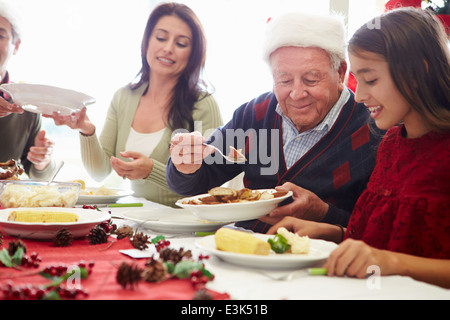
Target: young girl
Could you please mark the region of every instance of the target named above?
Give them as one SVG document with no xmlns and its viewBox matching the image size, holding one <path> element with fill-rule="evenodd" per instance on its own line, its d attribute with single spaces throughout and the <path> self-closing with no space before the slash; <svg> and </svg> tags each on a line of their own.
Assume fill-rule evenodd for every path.
<svg viewBox="0 0 450 320">
<path fill-rule="evenodd" d="M 379 17 L 379 28 L 371 28 L 367 25 L 362 26 L 349 41 L 349 58 L 352 72 L 357 80 L 356 100 L 365 104 L 379 129 L 389 129 L 378 149 L 377 163 L 366 189 L 360 197 L 351 216 L 345 235 L 346 240 L 331 254 L 325 266 L 329 275 L 366 277 L 368 265 L 377 265 L 383 275 L 396 274 L 407 275 L 420 280 L 450 288 L 450 83 L 450 58 L 446 35 L 441 24 L 429 12 L 415 9 L 398 9 Z M 298 233 L 341 242 L 343 229 L 337 226 L 286 218 L 281 222 L 273 226 L 269 232 L 274 234 L 281 225 Z"/>
</svg>

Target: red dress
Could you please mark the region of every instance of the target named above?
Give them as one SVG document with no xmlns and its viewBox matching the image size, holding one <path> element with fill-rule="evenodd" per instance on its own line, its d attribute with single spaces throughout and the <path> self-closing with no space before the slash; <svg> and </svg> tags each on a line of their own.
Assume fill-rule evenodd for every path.
<svg viewBox="0 0 450 320">
<path fill-rule="evenodd" d="M 403 126 L 390 128 L 379 147 L 376 166 L 366 189 L 361 195 L 356 204 L 348 225 L 346 237 L 362 240 L 373 247 L 420 256 L 434 258 L 450 258 L 450 132 L 443 133 L 431 132 L 417 139 L 408 139 L 403 137 L 404 131 Z"/>
</svg>

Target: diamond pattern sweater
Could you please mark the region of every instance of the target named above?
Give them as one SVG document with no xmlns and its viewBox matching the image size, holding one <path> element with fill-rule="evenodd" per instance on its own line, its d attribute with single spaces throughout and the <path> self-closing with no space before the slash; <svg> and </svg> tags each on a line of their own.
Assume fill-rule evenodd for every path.
<svg viewBox="0 0 450 320">
<path fill-rule="evenodd" d="M 375 164 L 376 148 L 383 134 L 371 123 L 367 109 L 361 104 L 355 102 L 353 92 L 333 126 L 326 135 L 288 170 L 284 161 L 281 118 L 275 111 L 278 102 L 273 93 L 269 92 L 243 105 L 236 110 L 231 121 L 214 132 L 208 140 L 227 154 L 230 145 L 244 150 L 247 160 L 244 164 L 226 164 L 218 155 L 214 154 L 204 159 L 204 164 L 195 174 L 183 174 L 177 171 L 169 159 L 166 174 L 168 184 L 175 192 L 185 195 L 193 195 L 205 193 L 211 188 L 222 184 L 240 173 L 245 171 L 244 184 L 249 189 L 260 189 L 273 188 L 286 182 L 291 182 L 313 192 L 329 204 L 330 209 L 322 221 L 346 226 L 355 202 L 365 188 Z M 240 222 L 239 225 L 264 233 L 271 227 L 260 222 Z"/>
</svg>

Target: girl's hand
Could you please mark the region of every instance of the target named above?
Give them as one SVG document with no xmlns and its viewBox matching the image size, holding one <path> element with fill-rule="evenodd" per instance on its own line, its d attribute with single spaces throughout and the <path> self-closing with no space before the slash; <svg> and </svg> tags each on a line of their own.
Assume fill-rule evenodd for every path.
<svg viewBox="0 0 450 320">
<path fill-rule="evenodd" d="M 346 276 L 360 278 L 364 278 L 368 276 L 368 267 L 373 266 L 377 266 L 383 275 L 390 274 L 389 267 L 392 263 L 391 258 L 392 253 L 382 250 L 377 249 L 366 244 L 362 241 L 351 239 L 347 239 L 338 246 L 330 255 L 324 267 L 327 269 L 329 276 Z"/>
</svg>

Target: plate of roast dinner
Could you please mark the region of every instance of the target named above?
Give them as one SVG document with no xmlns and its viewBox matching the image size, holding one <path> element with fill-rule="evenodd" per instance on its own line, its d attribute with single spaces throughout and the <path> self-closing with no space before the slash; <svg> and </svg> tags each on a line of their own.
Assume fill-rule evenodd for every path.
<svg viewBox="0 0 450 320">
<path fill-rule="evenodd" d="M 259 218 L 269 213 L 275 208 L 284 200 L 292 196 L 292 191 L 279 191 L 272 189 L 266 189 L 252 190 L 247 188 L 236 190 L 231 188 L 221 187 L 217 187 L 209 190 L 207 194 L 203 194 L 178 200 L 175 204 L 189 211 L 195 216 L 203 220 L 221 222 L 232 222 L 249 220 Z"/>
</svg>

